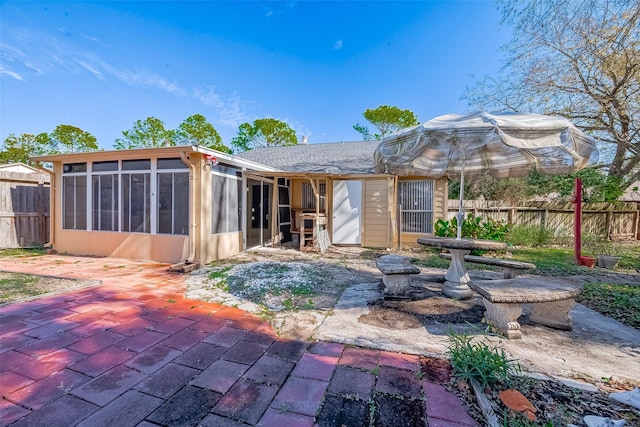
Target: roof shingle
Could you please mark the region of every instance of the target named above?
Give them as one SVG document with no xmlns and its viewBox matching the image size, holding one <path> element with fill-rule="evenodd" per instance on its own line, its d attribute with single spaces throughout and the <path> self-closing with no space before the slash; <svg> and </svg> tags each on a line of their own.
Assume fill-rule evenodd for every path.
<svg viewBox="0 0 640 427">
<path fill-rule="evenodd" d="M 300 144 L 295 146 L 275 147 L 267 147 L 259 148 L 238 154 L 237 157 L 252 161 L 288 172 L 346 174 L 375 174 L 373 153 L 380 141 L 360 141 L 354 142 Z"/>
</svg>

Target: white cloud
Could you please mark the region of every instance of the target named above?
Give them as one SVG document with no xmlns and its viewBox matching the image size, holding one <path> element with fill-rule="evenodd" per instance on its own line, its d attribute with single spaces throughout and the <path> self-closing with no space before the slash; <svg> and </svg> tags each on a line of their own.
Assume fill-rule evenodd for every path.
<svg viewBox="0 0 640 427">
<path fill-rule="evenodd" d="M 265 16 L 269 18 L 273 16 L 274 14 L 274 10 L 269 7 L 261 3 L 261 6 L 265 14 Z"/>
<path fill-rule="evenodd" d="M 175 84 L 171 83 L 163 77 L 151 71 L 146 70 L 130 71 L 122 71 L 109 67 L 109 72 L 122 82 L 131 86 L 136 86 L 160 89 L 168 93 L 179 96 L 182 96 L 186 93 L 180 87 Z"/>
<path fill-rule="evenodd" d="M 32 70 L 36 72 L 38 75 L 42 74 L 42 71 L 34 65 L 30 64 L 29 62 L 25 62 L 23 65 L 27 68 Z"/>
<path fill-rule="evenodd" d="M 93 36 L 90 36 L 83 33 L 80 33 L 81 36 L 87 40 L 95 42 L 98 42 L 99 40 L 99 39 Z"/>
<path fill-rule="evenodd" d="M 342 48 L 343 46 L 343 41 L 341 40 L 337 40 L 339 41 L 336 41 L 333 47 L 333 49 L 338 50 Z"/>
<path fill-rule="evenodd" d="M 103 80 L 104 80 L 104 77 L 102 73 L 93 66 L 90 64 L 82 60 L 78 59 L 76 59 L 76 63 L 77 63 L 82 67 L 90 72 L 95 76 Z"/>
<path fill-rule="evenodd" d="M 15 72 L 8 70 L 6 70 L 2 67 L 0 67 L 0 75 L 6 75 L 20 81 L 25 82 L 26 80 L 19 74 Z"/>
<path fill-rule="evenodd" d="M 215 88 L 210 86 L 204 87 L 198 87 L 194 89 L 193 95 L 204 105 L 212 108 L 215 116 L 211 117 L 211 121 L 218 124 L 232 128 L 236 128 L 241 124 L 250 120 L 250 116 L 246 110 L 252 106 L 253 102 L 244 100 L 236 93 L 226 97 L 216 92 Z"/>
<path fill-rule="evenodd" d="M 4 38 L 2 45 L 2 59 L 4 63 L 14 62 L 19 63 L 25 68 L 37 74 L 43 74 L 49 71 L 61 68 L 75 74 L 89 72 L 98 79 L 105 80 L 109 77 L 114 78 L 127 85 L 158 89 L 177 96 L 182 96 L 186 93 L 178 85 L 171 82 L 159 74 L 147 69 L 129 70 L 115 65 L 111 65 L 94 52 L 74 42 L 70 38 L 50 35 L 26 28 L 6 29 L 8 36 Z M 14 70 L 5 70 L 5 74 L 15 78 L 22 78 L 21 73 Z M 64 35 L 68 34 L 68 28 L 61 27 L 57 30 Z M 95 42 L 99 40 L 82 34 L 82 38 Z"/>
</svg>

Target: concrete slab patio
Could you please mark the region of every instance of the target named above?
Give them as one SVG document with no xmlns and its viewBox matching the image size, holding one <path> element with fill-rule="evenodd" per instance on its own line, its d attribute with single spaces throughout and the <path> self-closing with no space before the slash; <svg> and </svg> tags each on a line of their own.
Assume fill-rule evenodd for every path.
<svg viewBox="0 0 640 427">
<path fill-rule="evenodd" d="M 416 314 L 440 307 L 445 312 L 466 311 L 454 300 L 442 296 L 440 292 L 445 270 L 421 267 L 421 273 L 412 277 L 413 290 L 427 288 L 430 296 L 413 301 L 382 302 L 384 297 L 382 276 L 374 264 L 374 258 L 361 256 L 362 248 L 334 248 L 322 255 L 278 248 L 264 248 L 236 256 L 235 262 L 292 261 L 321 262 L 328 265 L 349 265 L 336 273 L 349 277 L 349 283 L 330 310 L 302 310 L 277 314 L 275 320 L 280 331 L 300 338 L 334 342 L 395 352 L 444 356 L 449 346 L 448 333 L 452 331 L 474 335 L 484 340 L 495 342 L 526 371 L 559 378 L 576 378 L 591 384 L 604 385 L 611 381 L 621 381 L 640 386 L 640 330 L 622 324 L 580 304 L 576 304 L 571 313 L 574 327 L 570 331 L 554 329 L 526 321 L 521 325 L 522 339 L 510 340 L 500 336 L 485 334 L 486 325 L 478 322 L 418 321 Z M 215 301 L 233 301 L 248 310 L 259 310 L 254 304 L 215 289 L 207 290 L 206 274 L 202 272 L 187 279 L 191 294 Z M 501 272 L 472 270 L 471 277 L 475 279 L 497 279 L 502 277 Z M 607 283 L 607 278 L 571 276 L 564 278 L 572 283 L 580 284 L 590 279 Z M 621 283 L 640 283 L 640 274 L 624 274 Z M 475 305 L 484 311 L 482 299 L 477 293 L 474 298 L 466 302 L 467 307 Z M 524 313 L 529 314 L 531 306 L 525 304 Z"/>
<path fill-rule="evenodd" d="M 187 426 L 304 426 L 357 425 L 358 413 L 367 423 L 370 418 L 370 402 L 375 401 L 376 411 L 373 418 L 376 425 L 415 425 L 415 420 L 438 426 L 475 426 L 459 399 L 439 385 L 422 379 L 417 356 L 408 354 L 321 341 L 311 342 L 279 338 L 271 326 L 261 318 L 236 308 L 184 298 L 185 291 L 184 276 L 166 271 L 168 265 L 116 259 L 48 255 L 0 259 L 0 270 L 81 279 L 101 280 L 100 285 L 0 307 L 0 425 L 23 426 L 143 426 L 164 425 Z"/>
</svg>

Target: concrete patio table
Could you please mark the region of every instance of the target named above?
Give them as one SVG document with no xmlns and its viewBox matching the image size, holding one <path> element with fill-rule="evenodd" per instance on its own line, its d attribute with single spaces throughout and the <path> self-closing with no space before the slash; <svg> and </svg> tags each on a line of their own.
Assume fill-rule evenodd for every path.
<svg viewBox="0 0 640 427">
<path fill-rule="evenodd" d="M 447 296 L 460 299 L 467 299 L 472 297 L 473 292 L 468 285 L 470 279 L 465 264 L 464 258 L 470 251 L 475 249 L 482 250 L 503 250 L 507 248 L 506 243 L 489 240 L 461 239 L 445 237 L 429 236 L 431 237 L 421 237 L 416 241 L 421 245 L 435 247 L 446 249 L 451 253 L 451 262 L 445 276 L 446 280 L 441 291 Z"/>
</svg>

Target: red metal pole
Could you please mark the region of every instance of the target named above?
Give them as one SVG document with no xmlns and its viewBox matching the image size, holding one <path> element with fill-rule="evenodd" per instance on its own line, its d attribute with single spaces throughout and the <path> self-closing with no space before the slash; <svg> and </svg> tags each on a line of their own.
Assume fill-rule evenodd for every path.
<svg viewBox="0 0 640 427">
<path fill-rule="evenodd" d="M 574 245 L 575 261 L 576 265 L 582 265 L 581 246 L 581 214 L 582 182 L 581 178 L 575 178 L 574 195 L 575 208 L 574 211 Z"/>
</svg>

